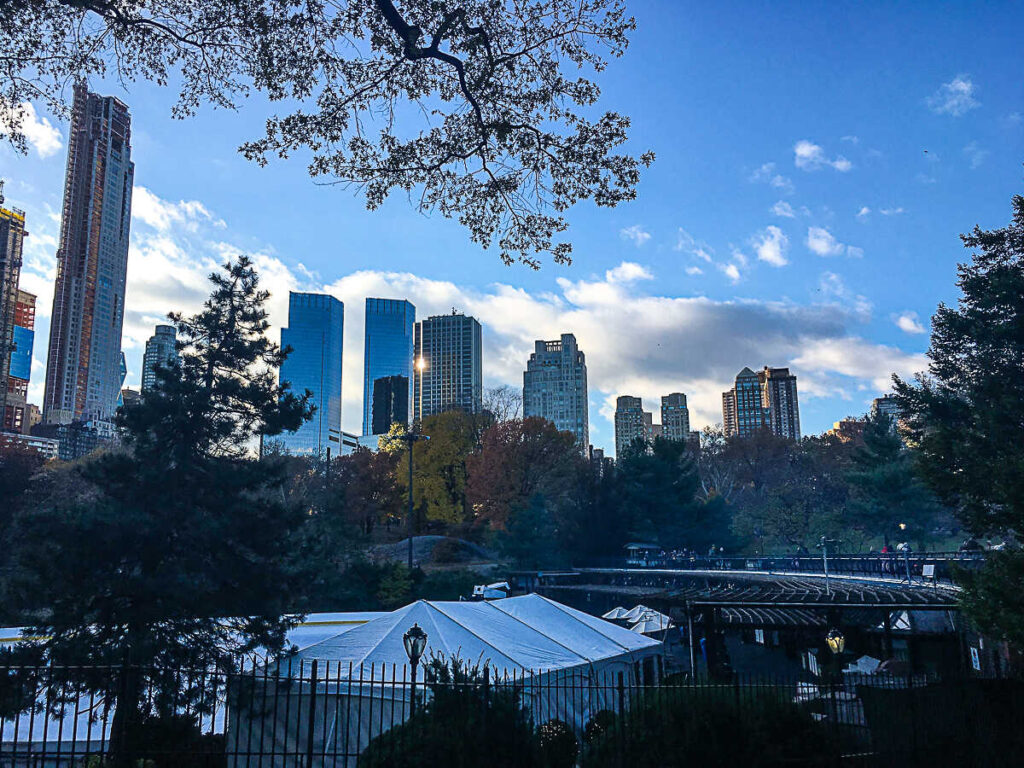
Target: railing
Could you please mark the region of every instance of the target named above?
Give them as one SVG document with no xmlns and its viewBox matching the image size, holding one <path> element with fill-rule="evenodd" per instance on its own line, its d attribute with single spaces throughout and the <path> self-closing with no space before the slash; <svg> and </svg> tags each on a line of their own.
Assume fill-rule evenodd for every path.
<svg viewBox="0 0 1024 768">
<path fill-rule="evenodd" d="M 733 678 L 715 681 L 665 673 L 659 664 L 621 661 L 578 669 L 497 674 L 487 667 L 457 673 L 414 685 L 409 669 L 388 664 L 357 668 L 329 661 L 254 665 L 229 673 L 141 668 L 0 668 L 0 765 L 4 768 L 243 768 L 297 768 L 451 766 L 634 768 L 650 765 L 928 765 L 1015 765 L 1023 747 L 1024 687 L 1019 681 L 836 674 L 827 679 Z M 117 713 L 117 691 L 140 690 L 139 707 L 129 718 Z"/>
<path fill-rule="evenodd" d="M 908 553 L 897 551 L 890 553 L 864 554 L 830 554 L 827 559 L 828 573 L 838 575 L 904 580 L 952 583 L 956 569 L 975 569 L 984 562 L 984 552 L 954 552 Z M 648 556 L 601 558 L 590 561 L 585 565 L 595 568 L 636 568 L 682 570 L 721 571 L 764 571 L 774 573 L 793 573 L 824 574 L 826 559 L 820 555 L 790 555 L 702 556 L 678 553 L 661 553 Z"/>
</svg>

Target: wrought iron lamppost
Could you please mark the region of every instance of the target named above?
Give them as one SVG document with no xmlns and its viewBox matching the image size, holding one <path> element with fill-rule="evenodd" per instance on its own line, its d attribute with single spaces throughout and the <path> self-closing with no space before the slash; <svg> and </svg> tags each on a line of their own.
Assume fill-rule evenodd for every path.
<svg viewBox="0 0 1024 768">
<path fill-rule="evenodd" d="M 403 644 L 411 665 L 410 719 L 415 715 L 417 673 L 418 665 L 426 646 L 427 634 L 415 623 L 403 636 Z"/>
</svg>

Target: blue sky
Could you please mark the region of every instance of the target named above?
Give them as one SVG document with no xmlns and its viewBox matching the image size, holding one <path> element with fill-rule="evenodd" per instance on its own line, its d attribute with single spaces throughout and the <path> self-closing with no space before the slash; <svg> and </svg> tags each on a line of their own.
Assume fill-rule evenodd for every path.
<svg viewBox="0 0 1024 768">
<path fill-rule="evenodd" d="M 344 428 L 357 432 L 360 420 L 363 296 L 408 297 L 423 315 L 460 308 L 485 324 L 485 385 L 519 385 L 532 340 L 575 331 L 589 362 L 592 442 L 612 448 L 611 408 L 616 394 L 641 395 L 649 409 L 668 391 L 688 393 L 695 427 L 720 421 L 720 393 L 743 366 L 788 365 L 798 376 L 804 433 L 818 433 L 845 415 L 864 412 L 894 370 L 906 375 L 924 367 L 929 319 L 939 301 L 955 301 L 955 264 L 966 257 L 957 235 L 973 226 L 1000 227 L 1010 219 L 1009 196 L 1024 191 L 1024 97 L 1019 32 L 1024 26 L 1024 6 L 1013 3 L 689 3 L 634 0 L 627 5 L 639 24 L 628 53 L 600 76 L 604 107 L 633 117 L 632 150 L 658 153 L 635 202 L 610 211 L 583 204 L 569 213 L 576 260 L 572 266 L 504 267 L 494 253 L 482 252 L 453 222 L 417 214 L 399 197 L 372 214 L 350 190 L 311 183 L 301 156 L 260 169 L 235 152 L 242 140 L 258 136 L 271 107 L 257 96 L 236 113 L 206 109 L 188 122 L 170 117 L 175 94 L 148 84 L 92 84 L 94 90 L 120 96 L 132 108 L 136 184 L 124 347 L 136 386 L 144 339 L 167 310 L 196 308 L 206 290 L 202 277 L 228 254 L 252 252 L 266 273 L 275 324 L 285 324 L 288 289 L 331 291 L 346 303 Z M 39 111 L 32 128 L 33 147 L 26 158 L 0 148 L 0 177 L 8 179 L 7 202 L 27 210 L 30 233 L 22 286 L 41 295 L 32 395 L 40 401 L 65 155 L 66 125 Z"/>
</svg>

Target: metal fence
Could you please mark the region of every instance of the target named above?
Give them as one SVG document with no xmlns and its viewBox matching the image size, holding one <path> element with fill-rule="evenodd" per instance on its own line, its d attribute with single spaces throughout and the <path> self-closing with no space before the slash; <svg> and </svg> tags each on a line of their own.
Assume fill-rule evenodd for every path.
<svg viewBox="0 0 1024 768">
<path fill-rule="evenodd" d="M 592 669 L 495 675 L 489 668 L 436 671 L 427 683 L 404 666 L 282 662 L 251 664 L 231 672 L 131 668 L 0 667 L 0 768 L 329 768 L 344 766 L 535 766 L 547 768 L 730 765 L 877 765 L 977 766 L 1019 765 L 1024 749 L 1024 686 L 1019 681 L 844 675 L 830 680 L 738 677 L 723 681 L 664 674 L 659 665 L 629 665 L 601 673 Z M 117 711 L 118 695 L 131 681 L 141 704 L 130 718 Z"/>
</svg>

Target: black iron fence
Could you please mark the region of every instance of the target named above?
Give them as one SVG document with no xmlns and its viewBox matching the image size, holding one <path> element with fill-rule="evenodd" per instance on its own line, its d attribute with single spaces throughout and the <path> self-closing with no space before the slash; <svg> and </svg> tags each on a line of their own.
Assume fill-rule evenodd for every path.
<svg viewBox="0 0 1024 768">
<path fill-rule="evenodd" d="M 831 554 L 827 557 L 827 569 L 831 574 L 929 582 L 952 582 L 957 569 L 971 569 L 979 567 L 984 561 L 984 552 L 943 552 L 921 553 L 895 551 L 891 553 L 854 554 Z M 756 571 L 824 574 L 826 567 L 826 559 L 822 555 L 722 556 L 707 556 L 678 552 L 649 552 L 644 555 L 596 559 L 586 565 L 596 568 L 641 568 L 654 569 Z"/>
<path fill-rule="evenodd" d="M 1019 681 L 866 675 L 798 679 L 734 678 L 724 681 L 665 674 L 660 665 L 624 660 L 593 668 L 496 674 L 488 667 L 436 666 L 415 680 L 407 666 L 342 664 L 326 661 L 252 664 L 231 672 L 110 668 L 0 668 L 0 768 L 293 768 L 453 766 L 636 768 L 649 766 L 766 766 L 859 765 L 982 766 L 1019 765 L 1024 754 L 1024 686 Z M 118 692 L 129 689 L 139 691 L 137 706 L 119 707 Z"/>
</svg>

